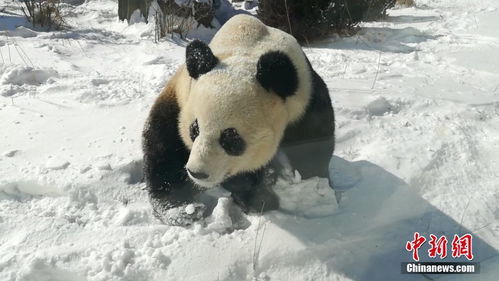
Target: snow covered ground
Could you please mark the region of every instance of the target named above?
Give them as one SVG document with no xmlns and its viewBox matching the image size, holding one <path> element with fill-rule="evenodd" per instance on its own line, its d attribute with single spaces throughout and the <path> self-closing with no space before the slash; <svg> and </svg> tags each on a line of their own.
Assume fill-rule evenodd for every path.
<svg viewBox="0 0 499 281">
<path fill-rule="evenodd" d="M 260 216 L 240 214 L 222 190 L 215 191 L 220 198 L 212 216 L 205 223 L 183 228 L 161 225 L 152 214 L 141 178 L 141 130 L 150 106 L 166 81 L 183 60 L 185 41 L 168 39 L 154 44 L 152 26 L 141 23 L 129 25 L 117 21 L 117 3 L 110 0 L 88 0 L 74 7 L 64 4 L 71 30 L 45 32 L 34 30 L 24 21 L 16 1 L 0 0 L 0 144 L 0 280 L 89 280 L 471 280 L 497 280 L 499 270 L 499 3 L 492 0 L 416 0 L 417 8 L 392 9 L 385 21 L 365 24 L 356 37 L 332 38 L 304 48 L 312 63 L 329 87 L 337 117 L 337 146 L 332 165 L 336 182 L 352 187 L 343 193 L 339 206 L 335 204 L 333 191 L 325 187 L 323 178 L 276 187 L 283 200 L 283 209 Z M 411 253 L 405 251 L 405 244 L 415 232 L 449 236 L 471 232 L 474 236 L 476 261 L 481 262 L 481 273 L 474 275 L 400 275 L 400 262 L 411 261 Z"/>
</svg>

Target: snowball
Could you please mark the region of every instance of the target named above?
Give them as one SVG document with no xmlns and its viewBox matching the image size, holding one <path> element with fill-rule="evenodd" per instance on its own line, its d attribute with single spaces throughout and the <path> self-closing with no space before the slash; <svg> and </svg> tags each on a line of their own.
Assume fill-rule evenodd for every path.
<svg viewBox="0 0 499 281">
<path fill-rule="evenodd" d="M 195 208 L 193 204 L 190 204 L 185 207 L 185 212 L 190 215 L 191 215 L 195 212 Z"/>
</svg>

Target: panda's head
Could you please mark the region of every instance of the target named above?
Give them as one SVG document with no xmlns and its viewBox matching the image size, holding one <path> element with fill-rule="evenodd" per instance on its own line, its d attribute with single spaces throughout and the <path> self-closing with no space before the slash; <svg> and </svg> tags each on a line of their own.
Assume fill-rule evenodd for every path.
<svg viewBox="0 0 499 281">
<path fill-rule="evenodd" d="M 303 112 L 309 97 L 297 95 L 301 82 L 296 67 L 289 55 L 281 51 L 268 51 L 255 58 L 251 56 L 215 56 L 209 46 L 199 41 L 193 41 L 186 49 L 186 73 L 189 77 L 188 93 L 182 102 L 179 123 L 180 134 L 185 144 L 190 150 L 190 155 L 185 167 L 191 180 L 202 187 L 212 187 L 237 174 L 257 170 L 269 162 L 275 154 L 288 124 L 298 118 Z"/>
</svg>

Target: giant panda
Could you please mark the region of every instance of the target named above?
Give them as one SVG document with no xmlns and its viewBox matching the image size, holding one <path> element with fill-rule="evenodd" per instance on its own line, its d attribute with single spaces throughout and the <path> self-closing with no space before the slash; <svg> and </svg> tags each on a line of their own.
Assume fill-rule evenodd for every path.
<svg viewBox="0 0 499 281">
<path fill-rule="evenodd" d="M 285 32 L 266 26 L 254 16 L 238 15 L 230 19 L 216 34 L 209 45 L 197 40 L 190 43 L 186 48 L 186 61 L 170 79 L 152 106 L 143 134 L 144 174 L 154 213 L 165 223 L 173 225 L 187 225 L 203 217 L 204 205 L 195 201 L 199 190 L 220 185 L 231 192 L 233 200 L 244 211 L 265 211 L 279 208 L 279 200 L 270 188 L 282 171 L 291 167 L 299 172 L 303 178 L 318 176 L 328 178 L 328 164 L 334 149 L 334 114 L 328 90 L 322 79 L 314 70 L 295 38 Z"/>
</svg>

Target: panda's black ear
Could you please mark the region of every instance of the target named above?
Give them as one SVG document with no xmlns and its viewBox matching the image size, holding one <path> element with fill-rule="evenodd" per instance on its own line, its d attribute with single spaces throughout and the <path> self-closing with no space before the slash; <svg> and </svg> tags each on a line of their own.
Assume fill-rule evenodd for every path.
<svg viewBox="0 0 499 281">
<path fill-rule="evenodd" d="M 257 64 L 257 72 L 256 77 L 262 87 L 269 91 L 271 90 L 284 99 L 294 94 L 298 87 L 298 77 L 296 69 L 293 63 L 285 53 L 278 51 L 270 51 L 261 56 Z"/>
<path fill-rule="evenodd" d="M 208 45 L 203 42 L 198 40 L 193 40 L 186 48 L 186 64 L 189 74 L 192 78 L 197 79 L 201 75 L 206 73 L 213 69 L 218 63 L 218 59 L 214 55 Z"/>
</svg>

